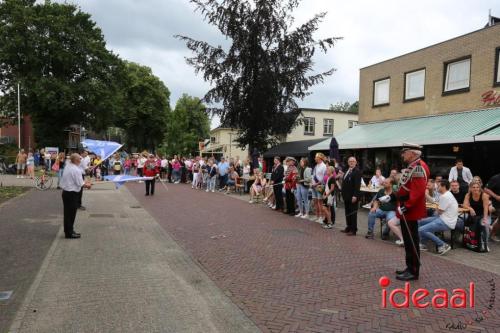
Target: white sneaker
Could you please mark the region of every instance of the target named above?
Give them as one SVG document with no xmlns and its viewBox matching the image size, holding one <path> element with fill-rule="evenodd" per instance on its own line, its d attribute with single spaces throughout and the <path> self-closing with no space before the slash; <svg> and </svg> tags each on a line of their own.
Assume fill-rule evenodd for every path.
<svg viewBox="0 0 500 333">
<path fill-rule="evenodd" d="M 395 241 L 395 244 L 399 246 L 404 246 L 404 241 L 399 239 Z"/>
<path fill-rule="evenodd" d="M 18 175 L 15 177 L 18 179 L 21 177 Z"/>
<path fill-rule="evenodd" d="M 451 247 L 447 244 L 446 243 L 442 245 L 443 246 L 438 247 L 438 254 L 442 255 L 446 253 L 450 250 L 451 250 Z"/>
<path fill-rule="evenodd" d="M 206 192 L 208 193 L 209 191 L 207 188 Z"/>
<path fill-rule="evenodd" d="M 213 193 L 216 191 L 214 190 L 210 191 Z"/>
<path fill-rule="evenodd" d="M 253 204 L 254 203 L 252 199 L 251 201 L 250 199 L 249 204 Z"/>
<path fill-rule="evenodd" d="M 323 218 L 322 217 L 318 217 L 316 220 L 317 223 L 323 224 Z"/>
<path fill-rule="evenodd" d="M 303 219 L 309 219 L 309 215 L 305 214 L 300 217 Z"/>
<path fill-rule="evenodd" d="M 296 218 L 301 217 L 304 215 L 300 213 L 296 214 L 295 217 L 298 217 Z"/>
<path fill-rule="evenodd" d="M 274 210 L 276 209 L 276 206 L 274 205 L 270 208 Z"/>
</svg>

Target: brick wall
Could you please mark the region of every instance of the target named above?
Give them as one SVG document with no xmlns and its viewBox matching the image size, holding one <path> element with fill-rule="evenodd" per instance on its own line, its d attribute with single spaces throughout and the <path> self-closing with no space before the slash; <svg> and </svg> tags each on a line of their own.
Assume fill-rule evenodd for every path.
<svg viewBox="0 0 500 333">
<path fill-rule="evenodd" d="M 482 101 L 481 95 L 490 90 L 496 90 L 500 96 L 500 87 L 494 87 L 495 63 L 496 48 L 500 47 L 500 25 L 496 25 L 473 32 L 414 52 L 360 69 L 360 108 L 359 118 L 360 122 L 365 122 L 421 116 L 478 109 L 492 107 L 492 105 L 485 105 Z M 443 96 L 444 62 L 471 55 L 470 91 Z M 425 87 L 425 96 L 423 100 L 404 102 L 404 88 L 405 73 L 419 68 L 426 68 Z M 377 107 L 373 107 L 373 81 L 380 79 L 390 76 L 390 84 L 389 105 Z"/>
</svg>

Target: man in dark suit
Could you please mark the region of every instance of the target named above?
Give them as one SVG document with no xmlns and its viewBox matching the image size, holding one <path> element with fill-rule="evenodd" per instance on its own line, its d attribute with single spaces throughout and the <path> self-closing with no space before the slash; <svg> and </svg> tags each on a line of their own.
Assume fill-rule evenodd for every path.
<svg viewBox="0 0 500 333">
<path fill-rule="evenodd" d="M 348 160 L 349 169 L 345 172 L 342 183 L 342 196 L 344 203 L 345 207 L 346 223 L 346 228 L 341 231 L 347 234 L 345 235 L 355 236 L 357 231 L 357 216 L 358 204 L 360 196 L 361 176 L 361 172 L 356 166 L 357 162 L 355 157 L 350 157 Z"/>
<path fill-rule="evenodd" d="M 275 206 L 273 206 L 273 209 L 278 210 L 283 210 L 283 192 L 282 194 L 283 186 L 284 172 L 284 168 L 281 164 L 279 155 L 274 158 L 274 165 L 272 170 L 271 179 L 271 185 L 273 185 L 273 190 L 275 198 Z"/>
</svg>

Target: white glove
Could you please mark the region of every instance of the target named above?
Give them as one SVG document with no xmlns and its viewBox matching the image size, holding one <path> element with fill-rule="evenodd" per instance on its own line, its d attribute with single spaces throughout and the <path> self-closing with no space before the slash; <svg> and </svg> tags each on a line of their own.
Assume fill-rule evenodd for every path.
<svg viewBox="0 0 500 333">
<path fill-rule="evenodd" d="M 407 210 L 406 207 L 402 206 L 399 206 L 397 210 L 398 210 L 399 215 L 404 215 L 404 212 L 405 214 Z"/>
<path fill-rule="evenodd" d="M 383 196 L 379 198 L 378 199 L 379 202 L 382 203 L 387 203 L 391 201 L 391 197 L 390 195 L 387 195 Z"/>
</svg>

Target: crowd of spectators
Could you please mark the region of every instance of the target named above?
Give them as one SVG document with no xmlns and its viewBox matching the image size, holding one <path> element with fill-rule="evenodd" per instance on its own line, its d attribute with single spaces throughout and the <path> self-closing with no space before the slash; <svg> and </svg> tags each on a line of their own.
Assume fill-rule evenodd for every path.
<svg viewBox="0 0 500 333">
<path fill-rule="evenodd" d="M 350 158 L 344 170 L 335 160 L 330 160 L 321 153 L 315 154 L 314 165 L 310 166 L 307 157 L 298 161 L 292 157 L 285 158 L 275 157 L 272 165 L 266 170 L 265 161 L 256 153 L 243 160 L 238 157 L 227 159 L 222 156 L 219 160 L 213 157 L 199 157 L 189 158 L 178 155 L 171 157 L 144 152 L 133 154 L 118 152 L 108 159 L 102 161 L 100 156 L 84 152 L 82 156 L 92 177 L 100 181 L 105 174 L 149 176 L 158 174 L 161 181 L 177 184 L 186 182 L 194 189 L 210 192 L 220 191 L 228 194 L 237 192 L 250 194 L 250 203 L 264 202 L 270 208 L 298 218 L 315 221 L 330 230 L 335 222 L 337 203 L 343 196 L 347 223 L 358 209 L 358 201 L 350 201 L 351 194 L 346 196 L 347 187 L 342 191 L 342 183 L 350 180 L 350 175 L 357 172 L 355 158 Z M 481 177 L 474 176 L 469 168 L 465 167 L 462 160 L 458 160 L 444 180 L 441 174 L 428 179 L 425 195 L 428 217 L 419 221 L 420 248 L 425 251 L 427 242 L 435 243 L 438 253 L 443 254 L 450 250 L 450 246 L 439 237 L 439 233 L 451 230 L 462 230 L 469 219 L 480 220 L 485 233 L 492 241 L 499 241 L 496 235 L 500 228 L 498 217 L 491 218 L 498 213 L 500 198 L 500 175 L 493 176 L 484 187 Z M 388 239 L 391 232 L 395 235 L 397 245 L 404 246 L 401 228 L 401 222 L 396 215 L 397 205 L 396 191 L 401 173 L 394 169 L 390 170 L 390 174 L 384 177 L 380 168 L 376 168 L 375 174 L 368 182 L 368 188 L 375 189 L 367 193 L 375 193 L 368 203 L 367 239 L 373 239 L 376 220 L 383 220 L 382 239 Z M 55 171 L 60 179 L 67 159 L 64 153 L 52 154 L 43 150 L 26 153 L 21 149 L 16 159 L 18 178 L 27 176 L 33 178 L 35 167 L 40 166 Z M 146 195 L 154 195 L 154 182 L 147 184 Z M 350 232 L 355 234 L 357 226 Z M 382 197 L 391 199 L 379 201 Z"/>
</svg>

